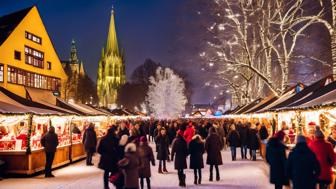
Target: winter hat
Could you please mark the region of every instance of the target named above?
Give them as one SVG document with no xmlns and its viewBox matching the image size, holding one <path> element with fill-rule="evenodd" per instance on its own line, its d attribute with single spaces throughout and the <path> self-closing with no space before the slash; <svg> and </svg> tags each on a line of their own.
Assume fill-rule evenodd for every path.
<svg viewBox="0 0 336 189">
<path fill-rule="evenodd" d="M 315 129 L 316 125 L 316 123 L 314 122 L 309 122 L 308 125 L 308 129 Z"/>
<path fill-rule="evenodd" d="M 143 137 L 140 137 L 140 142 L 147 143 L 147 138 L 145 136 L 141 136 Z"/>
<path fill-rule="evenodd" d="M 324 138 L 324 134 L 322 132 L 319 127 L 316 127 L 315 136 L 317 138 Z"/>
<path fill-rule="evenodd" d="M 286 134 L 281 130 L 279 131 L 276 133 L 275 133 L 274 137 L 282 141 L 284 138 Z"/>
<path fill-rule="evenodd" d="M 136 152 L 136 145 L 134 143 L 130 143 L 126 145 L 125 149 L 125 153 L 130 152 Z"/>
<path fill-rule="evenodd" d="M 302 135 L 298 135 L 296 139 L 296 142 L 297 144 L 302 143 L 306 143 L 306 138 Z"/>
</svg>

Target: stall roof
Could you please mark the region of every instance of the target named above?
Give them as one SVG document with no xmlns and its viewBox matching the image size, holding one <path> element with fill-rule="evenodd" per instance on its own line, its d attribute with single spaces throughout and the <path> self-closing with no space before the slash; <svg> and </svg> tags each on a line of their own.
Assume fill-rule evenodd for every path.
<svg viewBox="0 0 336 189">
<path fill-rule="evenodd" d="M 271 95 L 265 98 L 258 104 L 252 108 L 248 111 L 245 113 L 253 113 L 258 111 L 264 108 L 278 99 L 278 97 L 274 95 Z"/>
<path fill-rule="evenodd" d="M 301 108 L 308 108 L 310 107 L 328 105 L 336 103 L 336 90 L 335 90 L 328 92 L 310 101 L 299 106 Z"/>
<path fill-rule="evenodd" d="M 67 112 L 64 112 L 59 110 L 39 103 L 33 102 L 17 95 L 9 91 L 2 87 L 0 87 L 0 100 L 4 106 L 3 111 L 7 110 L 11 110 L 12 113 L 31 113 L 43 115 L 49 115 L 54 114 L 61 115 Z M 3 113 L 7 113 L 6 112 L 3 112 Z M 8 113 L 10 113 L 11 112 L 7 112 Z M 15 109 L 18 108 L 20 109 Z"/>
<path fill-rule="evenodd" d="M 304 87 L 305 86 L 301 83 L 299 83 L 294 86 L 290 88 L 281 96 L 276 100 L 270 104 L 266 106 L 258 111 L 256 112 L 260 113 L 265 112 L 270 110 L 274 107 L 290 98 L 296 94 L 297 92 L 298 87 L 300 90 L 301 91 Z"/>
<path fill-rule="evenodd" d="M 241 108 L 241 107 L 243 107 L 238 105 L 237 107 L 232 110 L 229 110 L 224 113 L 225 114 L 234 114 L 234 112 L 235 112 Z"/>
<path fill-rule="evenodd" d="M 263 99 L 259 98 L 255 100 L 250 103 L 235 113 L 238 114 L 243 114 L 251 109 L 261 102 L 261 100 Z"/>
<path fill-rule="evenodd" d="M 67 103 L 79 110 L 86 113 L 86 114 L 95 115 L 108 115 L 106 114 L 101 111 L 99 111 L 87 105 L 80 103 L 69 102 Z"/>
<path fill-rule="evenodd" d="M 305 98 L 301 100 L 291 104 L 288 106 L 282 109 L 283 110 L 291 109 L 295 109 L 296 107 L 300 108 L 301 107 L 308 106 L 306 107 L 311 106 L 315 104 L 315 106 L 319 104 L 322 105 L 322 104 L 335 102 L 335 98 L 336 98 L 331 95 L 335 94 L 336 88 L 336 81 L 333 82 L 320 89 L 315 91 Z M 325 100 L 326 102 L 322 101 Z"/>
<path fill-rule="evenodd" d="M 324 87 L 333 81 L 333 77 L 332 76 L 328 76 L 306 87 L 298 93 L 284 101 L 272 107 L 271 110 L 277 110 L 283 108 L 301 100 L 307 97 L 318 90 Z"/>
<path fill-rule="evenodd" d="M 66 112 L 69 114 L 77 114 L 76 112 L 60 107 L 56 105 L 57 103 L 57 97 L 53 95 L 54 94 L 50 91 L 40 89 L 28 88 L 26 86 L 26 90 L 28 98 L 35 102 L 46 105 L 47 106 L 52 107 L 59 110 Z"/>
<path fill-rule="evenodd" d="M 239 106 L 232 111 L 231 114 L 235 114 L 241 110 L 241 109 L 245 108 L 248 104 L 243 104 L 245 105 Z"/>
<path fill-rule="evenodd" d="M 113 115 L 120 116 L 126 116 L 133 115 L 131 113 L 123 109 L 118 108 L 116 109 L 111 110 L 111 112 Z"/>
</svg>

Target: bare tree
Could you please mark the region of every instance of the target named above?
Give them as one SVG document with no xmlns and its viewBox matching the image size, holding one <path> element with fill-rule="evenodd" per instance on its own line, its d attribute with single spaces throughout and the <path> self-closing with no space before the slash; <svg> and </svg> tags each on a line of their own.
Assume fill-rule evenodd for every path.
<svg viewBox="0 0 336 189">
<path fill-rule="evenodd" d="M 267 86 L 270 91 L 276 95 L 279 95 L 284 92 L 289 84 L 289 68 L 290 64 L 294 64 L 298 58 L 309 57 L 295 53 L 297 46 L 297 41 L 303 36 L 306 29 L 313 24 L 320 22 L 322 11 L 315 15 L 306 15 L 303 10 L 304 0 L 287 0 L 289 1 L 277 0 L 272 1 L 264 0 L 259 0 L 255 1 L 247 0 L 214 0 L 213 12 L 216 20 L 208 26 L 208 32 L 214 36 L 208 43 L 210 47 L 199 55 L 203 57 L 212 65 L 217 67 L 217 73 L 222 78 L 226 78 L 223 83 L 236 82 L 231 78 L 237 73 L 239 76 L 248 75 L 252 77 L 241 77 L 249 82 L 244 85 L 247 99 L 252 99 L 250 94 L 263 96 L 263 86 Z M 274 68 L 279 68 L 280 73 L 275 73 Z"/>
</svg>

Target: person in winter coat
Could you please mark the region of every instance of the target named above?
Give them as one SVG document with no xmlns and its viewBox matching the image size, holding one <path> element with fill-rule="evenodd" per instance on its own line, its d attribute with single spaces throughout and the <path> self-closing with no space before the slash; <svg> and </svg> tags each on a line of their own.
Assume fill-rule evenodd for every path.
<svg viewBox="0 0 336 189">
<path fill-rule="evenodd" d="M 213 167 L 215 167 L 216 171 L 216 180 L 219 181 L 220 179 L 219 169 L 218 165 L 222 165 L 223 164 L 222 161 L 221 150 L 223 145 L 221 142 L 221 140 L 217 133 L 215 128 L 213 127 L 212 126 L 209 130 L 209 135 L 206 140 L 205 143 L 205 150 L 207 153 L 207 164 L 210 165 L 210 174 L 209 181 L 213 181 Z"/>
<path fill-rule="evenodd" d="M 238 131 L 235 129 L 235 125 L 233 123 L 231 126 L 231 129 L 228 134 L 228 140 L 231 152 L 232 160 L 233 161 L 237 160 L 236 159 L 236 148 L 240 146 L 240 139 Z"/>
<path fill-rule="evenodd" d="M 335 125 L 333 126 L 332 126 L 331 130 L 331 134 L 329 135 L 327 140 L 332 144 L 333 148 L 335 148 L 336 144 L 336 125 Z"/>
<path fill-rule="evenodd" d="M 201 184 L 202 176 L 202 174 L 201 169 L 204 168 L 203 155 L 205 151 L 204 143 L 200 135 L 195 135 L 191 141 L 190 141 L 189 145 L 190 163 L 190 169 L 193 169 L 194 173 L 194 185 Z"/>
<path fill-rule="evenodd" d="M 121 160 L 118 162 L 118 166 L 123 169 L 124 179 L 124 184 L 125 182 L 124 189 L 138 189 L 139 187 L 139 170 L 138 170 L 141 164 L 139 157 L 138 157 L 136 145 L 134 143 L 130 143 L 126 145 L 125 150 L 125 157 Z"/>
<path fill-rule="evenodd" d="M 51 127 L 50 125 L 49 130 L 41 139 L 41 144 L 44 148 L 46 158 L 45 171 L 45 177 L 54 177 L 54 175 L 52 173 L 52 165 L 54 158 L 57 146 L 58 146 L 58 137 L 56 133 L 55 134 L 55 129 L 52 125 Z"/>
<path fill-rule="evenodd" d="M 189 143 L 192 139 L 192 138 L 195 134 L 195 129 L 191 121 L 188 125 L 186 130 L 184 131 L 183 136 L 186 142 Z"/>
<path fill-rule="evenodd" d="M 115 127 L 111 127 L 107 132 L 107 134 L 101 139 L 97 150 L 100 155 L 100 160 L 98 166 L 99 168 L 104 170 L 104 174 L 103 178 L 104 182 L 104 187 L 105 189 L 109 189 L 109 185 L 108 180 L 110 174 L 114 174 L 118 172 L 119 171 L 118 166 L 117 164 L 120 157 L 116 154 L 118 154 L 119 144 L 119 140 L 116 136 L 116 132 Z"/>
<path fill-rule="evenodd" d="M 319 163 L 315 155 L 309 148 L 307 145 L 305 136 L 299 135 L 296 140 L 296 145 L 290 153 L 288 157 L 287 164 L 286 168 L 288 177 L 292 180 L 293 185 L 293 189 L 316 189 L 317 180 L 320 173 L 320 168 Z"/>
<path fill-rule="evenodd" d="M 157 152 L 157 158 L 159 161 L 158 173 L 160 173 L 160 174 L 164 172 L 166 173 L 168 172 L 166 168 L 166 161 L 169 160 L 169 141 L 168 137 L 166 133 L 166 129 L 162 127 L 159 132 L 158 136 L 155 137 L 156 148 Z"/>
<path fill-rule="evenodd" d="M 129 130 L 126 126 L 125 122 L 121 122 L 119 127 L 118 134 L 119 138 L 120 138 L 124 135 L 130 136 L 128 135 L 130 135 Z"/>
<path fill-rule="evenodd" d="M 177 132 L 177 123 L 175 122 L 171 124 L 170 123 L 167 133 L 169 140 L 169 144 L 171 145 L 173 140 L 174 140 L 175 137 Z"/>
<path fill-rule="evenodd" d="M 318 178 L 318 182 L 320 189 L 327 189 L 330 184 L 332 181 L 332 167 L 335 163 L 335 154 L 333 150 L 332 145 L 324 139 L 324 136 L 322 132 L 319 127 L 317 127 L 315 133 L 315 139 L 309 143 L 309 148 L 313 151 L 316 156 L 318 160 L 320 165 L 321 171 Z"/>
<path fill-rule="evenodd" d="M 178 171 L 179 185 L 179 186 L 184 187 L 186 187 L 186 183 L 185 179 L 186 177 L 183 170 L 187 168 L 187 161 L 186 159 L 188 155 L 188 148 L 187 143 L 183 136 L 183 132 L 180 130 L 179 130 L 176 137 L 172 143 L 171 158 L 172 161 L 174 160 L 174 164 L 174 168 Z M 174 155 L 175 157 L 175 161 L 174 159 Z"/>
<path fill-rule="evenodd" d="M 206 123 L 201 123 L 200 127 L 199 128 L 198 134 L 199 132 L 199 134 L 202 138 L 203 139 L 205 140 L 208 135 L 208 132 L 206 127 Z"/>
<path fill-rule="evenodd" d="M 155 165 L 155 161 L 153 152 L 152 148 L 148 145 L 147 138 L 144 136 L 143 135 L 140 139 L 140 144 L 138 148 L 138 154 L 140 159 L 141 165 L 139 169 L 139 173 L 140 183 L 141 189 L 145 188 L 144 187 L 144 179 L 146 179 L 147 184 L 147 188 L 150 189 L 151 187 L 150 182 L 151 172 L 150 165 L 151 163 L 154 167 Z"/>
<path fill-rule="evenodd" d="M 248 138 L 248 131 L 249 131 L 246 123 L 242 124 L 241 122 L 238 122 L 237 126 L 238 128 L 238 132 L 240 137 L 241 153 L 241 158 L 243 159 L 247 159 L 247 154 Z"/>
<path fill-rule="evenodd" d="M 248 132 L 248 147 L 250 150 L 251 159 L 254 161 L 256 161 L 256 152 L 259 148 L 260 147 L 259 142 L 259 140 L 257 132 L 258 132 L 256 126 L 253 124 L 252 124 L 249 131 Z"/>
<path fill-rule="evenodd" d="M 269 135 L 268 131 L 265 125 L 263 124 L 262 124 L 259 130 L 259 136 L 261 141 L 266 144 L 268 142 L 264 141 L 269 137 Z"/>
<path fill-rule="evenodd" d="M 90 123 L 89 127 L 85 130 L 83 137 L 83 142 L 87 156 L 86 159 L 86 165 L 90 166 L 94 165 L 92 162 L 92 157 L 96 151 L 97 141 L 97 137 L 96 133 L 94 129 L 94 124 Z"/>
<path fill-rule="evenodd" d="M 287 147 L 283 144 L 284 136 L 285 138 L 285 133 L 281 130 L 275 134 L 275 136 L 270 139 L 267 144 L 266 149 L 266 160 L 270 167 L 270 183 L 274 184 L 275 185 L 275 189 L 282 189 L 285 184 L 285 186 L 289 185 L 289 180 L 286 171 L 286 162 L 287 164 L 286 151 Z"/>
<path fill-rule="evenodd" d="M 214 122 L 213 125 L 214 129 L 215 128 L 218 135 L 222 144 L 222 150 L 225 146 L 225 133 L 224 129 L 218 122 Z"/>
</svg>

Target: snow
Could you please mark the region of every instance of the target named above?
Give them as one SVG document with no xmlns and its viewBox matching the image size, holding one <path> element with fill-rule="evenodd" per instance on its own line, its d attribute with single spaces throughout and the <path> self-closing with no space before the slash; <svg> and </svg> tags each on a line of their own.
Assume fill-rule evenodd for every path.
<svg viewBox="0 0 336 189">
<path fill-rule="evenodd" d="M 268 166 L 260 159 L 255 162 L 247 160 L 243 161 L 239 159 L 240 150 L 237 150 L 238 160 L 234 162 L 231 161 L 230 153 L 228 150 L 222 152 L 224 165 L 220 166 L 221 178 L 219 182 L 208 182 L 209 172 L 209 166 L 206 166 L 202 171 L 203 176 L 202 185 L 195 186 L 193 183 L 193 170 L 186 170 L 187 178 L 187 188 L 192 188 L 194 189 L 201 188 L 208 189 L 206 188 L 244 189 L 270 189 L 275 187 L 268 183 Z M 99 157 L 97 154 L 94 157 L 95 166 L 89 167 L 85 165 L 85 161 L 81 161 L 71 165 L 53 171 L 55 178 L 46 178 L 42 175 L 29 178 L 11 178 L 0 181 L 0 188 L 3 189 L 23 188 L 28 189 L 90 189 L 103 188 L 103 171 L 96 167 Z M 156 167 L 152 167 L 152 179 L 151 177 L 152 188 L 157 189 L 167 189 L 178 188 L 178 179 L 176 171 L 173 168 L 173 162 L 167 163 L 169 174 L 157 174 L 157 168 L 158 162 L 156 162 Z M 111 184 L 109 188 L 114 188 Z"/>
</svg>

